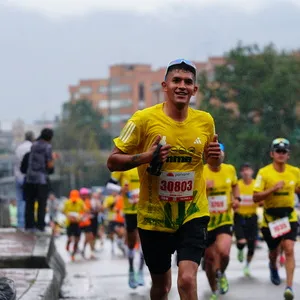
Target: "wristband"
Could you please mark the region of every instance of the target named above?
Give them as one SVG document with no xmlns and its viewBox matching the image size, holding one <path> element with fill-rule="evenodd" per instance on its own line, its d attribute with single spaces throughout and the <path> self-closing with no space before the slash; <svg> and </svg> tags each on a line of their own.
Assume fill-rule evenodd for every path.
<svg viewBox="0 0 300 300">
<path fill-rule="evenodd" d="M 239 197 L 239 196 L 234 198 L 240 202 L 243 200 Z"/>
</svg>

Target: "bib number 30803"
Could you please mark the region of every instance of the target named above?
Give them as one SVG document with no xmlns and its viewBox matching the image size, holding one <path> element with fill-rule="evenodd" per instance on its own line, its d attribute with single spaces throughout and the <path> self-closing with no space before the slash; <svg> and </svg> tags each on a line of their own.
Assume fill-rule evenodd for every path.
<svg viewBox="0 0 300 300">
<path fill-rule="evenodd" d="M 159 199 L 165 201 L 177 202 L 184 201 L 189 201 L 193 200 L 194 180 L 194 172 L 162 172 L 159 183 Z"/>
</svg>

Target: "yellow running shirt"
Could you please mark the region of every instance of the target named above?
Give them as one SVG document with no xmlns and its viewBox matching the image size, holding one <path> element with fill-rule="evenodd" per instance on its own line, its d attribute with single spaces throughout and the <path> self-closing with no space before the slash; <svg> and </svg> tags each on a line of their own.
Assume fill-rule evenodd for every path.
<svg viewBox="0 0 300 300">
<path fill-rule="evenodd" d="M 209 216 L 208 205 L 206 195 L 205 182 L 203 176 L 203 155 L 204 149 L 213 138 L 215 131 L 213 119 L 209 113 L 193 109 L 189 107 L 188 112 L 188 116 L 184 122 L 178 122 L 167 116 L 163 111 L 163 103 L 140 111 L 137 111 L 127 123 L 123 129 L 119 137 L 114 140 L 116 147 L 126 154 L 136 154 L 148 151 L 159 134 L 166 137 L 166 143 L 172 146 L 167 159 L 162 168 L 162 174 L 158 176 L 149 175 L 147 171 L 148 163 L 138 167 L 140 182 L 140 196 L 138 204 L 138 227 L 143 229 L 170 232 L 174 232 L 183 224 L 192 219 L 205 216 Z"/>
<path fill-rule="evenodd" d="M 300 186 L 300 170 L 297 168 L 290 165 L 285 165 L 285 172 L 278 172 L 274 169 L 273 164 L 270 164 L 259 170 L 255 183 L 254 188 L 254 192 L 261 192 L 266 190 L 272 187 L 280 181 L 284 181 L 285 183 L 283 188 L 269 195 L 264 201 L 264 216 L 262 224 L 262 227 L 268 227 L 268 223 L 273 221 L 278 218 L 268 215 L 265 211 L 270 208 L 286 207 L 293 208 L 293 211 L 289 215 L 289 222 L 297 222 L 297 216 L 296 212 L 294 208 L 294 199 L 295 189 Z"/>
<path fill-rule="evenodd" d="M 63 212 L 66 216 L 71 215 L 75 216 L 78 215 L 78 224 L 80 220 L 79 221 L 80 216 L 82 216 L 86 210 L 86 208 L 85 204 L 83 200 L 79 198 L 80 199 L 73 200 L 69 199 L 64 203 Z M 66 219 L 66 226 L 69 226 L 70 224 L 70 223 L 69 219 Z"/>
<path fill-rule="evenodd" d="M 116 215 L 115 209 L 116 200 L 117 200 L 116 196 L 110 195 L 109 195 L 105 197 L 103 205 L 104 209 L 108 210 L 107 211 L 107 215 L 106 217 L 107 221 L 115 221 Z"/>
<path fill-rule="evenodd" d="M 213 188 L 207 190 L 207 194 L 209 203 L 210 217 L 210 221 L 208 225 L 208 232 L 224 225 L 233 225 L 232 199 L 232 186 L 237 184 L 237 177 L 235 168 L 231 165 L 227 164 L 221 164 L 220 169 L 218 172 L 211 171 L 207 165 L 204 166 L 204 176 L 205 180 L 213 180 Z"/>
<path fill-rule="evenodd" d="M 122 187 L 127 184 L 129 185 L 129 195 L 125 195 L 124 198 L 124 214 L 137 214 L 137 203 L 139 199 L 139 194 L 140 184 L 137 167 L 133 169 L 121 172 L 113 172 L 111 175 L 112 179 L 118 181 L 121 186 Z"/>
<path fill-rule="evenodd" d="M 240 192 L 240 196 L 241 200 L 240 205 L 237 211 L 240 215 L 244 215 L 244 216 L 248 215 L 252 215 L 256 214 L 257 206 L 258 205 L 253 202 L 253 191 L 255 180 L 252 180 L 250 184 L 245 184 L 245 182 L 241 178 L 238 182 Z"/>
</svg>

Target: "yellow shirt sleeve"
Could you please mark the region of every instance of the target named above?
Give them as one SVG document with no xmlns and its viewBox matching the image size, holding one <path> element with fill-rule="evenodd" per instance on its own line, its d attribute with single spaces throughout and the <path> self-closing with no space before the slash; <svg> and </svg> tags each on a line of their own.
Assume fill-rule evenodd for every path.
<svg viewBox="0 0 300 300">
<path fill-rule="evenodd" d="M 126 124 L 122 130 L 119 137 L 115 138 L 114 141 L 116 147 L 125 153 L 131 154 L 136 153 L 137 149 L 139 146 L 143 137 L 143 119 L 141 116 L 142 112 L 141 111 L 137 111 Z"/>
<path fill-rule="evenodd" d="M 111 178 L 120 183 L 122 175 L 122 172 L 116 171 L 111 173 Z"/>
<path fill-rule="evenodd" d="M 68 212 L 68 201 L 65 201 L 64 205 L 62 210 L 63 214 L 67 214 Z"/>
<path fill-rule="evenodd" d="M 213 117 L 208 113 L 208 118 L 207 129 L 208 137 L 207 142 L 205 146 L 206 146 L 212 141 L 214 136 L 216 132 L 215 131 L 215 125 Z"/>
<path fill-rule="evenodd" d="M 236 185 L 238 183 L 238 179 L 235 167 L 234 166 L 230 166 L 232 167 L 232 185 Z"/>
<path fill-rule="evenodd" d="M 300 188 L 300 170 L 298 167 L 297 169 L 297 179 L 298 179 L 295 186 L 296 188 Z"/>
<path fill-rule="evenodd" d="M 260 169 L 257 175 L 255 180 L 254 187 L 253 191 L 256 192 L 261 192 L 265 190 L 265 180 L 263 175 L 263 171 L 261 170 Z"/>
</svg>

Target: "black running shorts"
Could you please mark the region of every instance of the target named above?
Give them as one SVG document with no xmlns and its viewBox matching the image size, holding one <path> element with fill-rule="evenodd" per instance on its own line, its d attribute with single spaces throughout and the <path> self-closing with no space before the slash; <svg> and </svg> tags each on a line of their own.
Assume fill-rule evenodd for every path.
<svg viewBox="0 0 300 300">
<path fill-rule="evenodd" d="M 128 232 L 130 233 L 135 231 L 137 228 L 137 214 L 125 214 L 125 227 L 127 231 Z"/>
<path fill-rule="evenodd" d="M 257 239 L 258 231 L 258 219 L 256 214 L 247 216 L 240 215 L 242 214 L 235 213 L 234 218 L 234 230 L 237 241 L 244 239 L 248 241 L 256 240 Z"/>
<path fill-rule="evenodd" d="M 208 230 L 208 234 L 207 247 L 209 247 L 213 244 L 215 243 L 216 239 L 219 234 L 227 234 L 231 236 L 232 236 L 233 230 L 233 226 L 231 225 L 225 225 L 221 226 L 216 228 L 216 229 L 209 231 Z"/>
<path fill-rule="evenodd" d="M 271 234 L 270 229 L 267 227 L 263 227 L 261 230 L 264 239 L 268 246 L 269 250 L 275 250 L 280 244 L 282 240 L 289 240 L 296 241 L 297 237 L 298 229 L 298 223 L 296 222 L 292 222 L 290 223 L 291 229 L 291 231 L 286 234 L 282 236 L 277 238 L 273 238 Z"/>
<path fill-rule="evenodd" d="M 71 223 L 71 225 L 70 223 L 68 227 L 67 225 L 67 236 L 69 237 L 73 236 L 76 237 L 80 237 L 81 233 L 81 229 L 78 223 Z"/>
<path fill-rule="evenodd" d="M 184 260 L 187 260 L 195 262 L 199 265 L 205 249 L 207 240 L 207 225 L 209 221 L 209 217 L 204 217 L 200 218 L 196 218 L 182 225 L 175 233 L 171 233 L 156 231 L 145 230 L 139 228 L 139 233 L 145 261 L 151 274 L 165 274 L 171 267 L 171 257 L 174 252 L 177 251 L 177 263 Z"/>
</svg>

